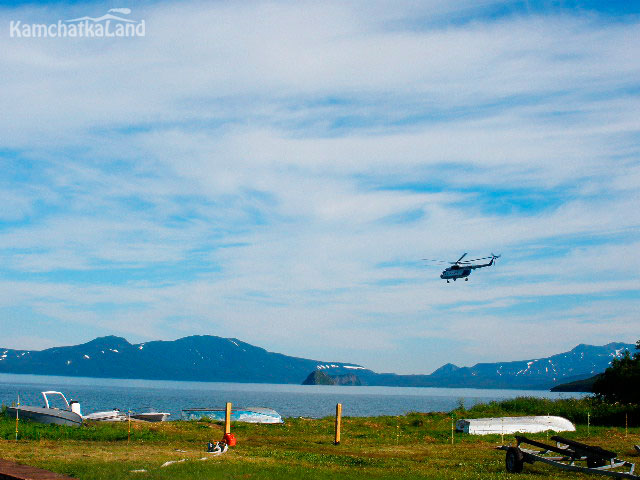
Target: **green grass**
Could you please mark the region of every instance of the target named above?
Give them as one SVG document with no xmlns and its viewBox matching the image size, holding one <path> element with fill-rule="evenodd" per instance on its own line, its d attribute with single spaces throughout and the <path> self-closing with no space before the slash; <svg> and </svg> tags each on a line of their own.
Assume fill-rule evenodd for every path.
<svg viewBox="0 0 640 480">
<path fill-rule="evenodd" d="M 82 479 L 223 479 L 384 479 L 413 478 L 459 480 L 468 479 L 580 479 L 588 477 L 557 470 L 542 464 L 526 465 L 524 473 L 515 477 L 505 473 L 503 452 L 494 450 L 503 441 L 500 435 L 474 436 L 456 433 L 451 445 L 452 417 L 484 416 L 484 412 L 495 414 L 555 414 L 553 410 L 531 412 L 532 400 L 520 400 L 485 405 L 449 413 L 414 413 L 396 417 L 343 418 L 341 445 L 333 445 L 334 419 L 287 419 L 284 425 L 233 424 L 232 430 L 239 444 L 221 456 L 209 456 L 204 452 L 207 441 L 222 439 L 222 424 L 203 422 L 168 422 L 160 424 L 133 424 L 130 437 L 128 424 L 97 423 L 78 428 L 21 423 L 19 440 L 15 442 L 15 420 L 0 418 L 0 446 L 3 458 L 29 464 Z M 632 445 L 640 443 L 640 428 L 630 428 L 626 437 L 624 427 L 592 426 L 587 433 L 587 425 L 579 424 L 576 431 L 562 435 L 617 451 L 621 457 L 636 461 Z M 530 437 L 545 441 L 548 434 L 537 434 Z M 161 468 L 166 461 L 186 460 Z M 513 436 L 505 436 L 504 443 L 513 443 Z"/>
<path fill-rule="evenodd" d="M 485 404 L 479 404 L 467 410 L 462 407 L 451 412 L 460 418 L 464 416 L 468 418 L 508 416 L 521 415 L 555 415 L 564 417 L 577 424 L 587 424 L 588 418 L 591 425 L 625 426 L 625 424 L 636 427 L 640 425 L 640 405 L 630 405 L 610 404 L 600 401 L 593 397 L 558 399 L 554 400 L 534 397 L 517 397 L 517 398 Z"/>
<path fill-rule="evenodd" d="M 22 440 L 57 440 L 68 439 L 92 441 L 126 441 L 131 434 L 133 441 L 142 440 L 159 440 L 167 436 L 163 433 L 146 426 L 135 428 L 130 435 L 127 429 L 123 429 L 121 424 L 99 423 L 86 424 L 81 428 L 58 425 L 48 425 L 25 421 L 20 421 L 18 428 L 18 438 Z M 0 422 L 0 438 L 8 440 L 16 439 L 16 427 L 15 420 Z"/>
</svg>

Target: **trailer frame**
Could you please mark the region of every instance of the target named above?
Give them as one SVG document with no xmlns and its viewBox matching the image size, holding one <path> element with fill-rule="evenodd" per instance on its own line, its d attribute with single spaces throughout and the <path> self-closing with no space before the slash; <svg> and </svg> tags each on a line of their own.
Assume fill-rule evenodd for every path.
<svg viewBox="0 0 640 480">
<path fill-rule="evenodd" d="M 634 474 L 635 464 L 618 458 L 616 453 L 597 446 L 593 446 L 558 436 L 550 437 L 557 442 L 555 446 L 532 440 L 520 435 L 516 435 L 517 446 L 509 445 L 503 445 L 496 448 L 506 451 L 505 464 L 507 471 L 511 473 L 521 473 L 524 463 L 532 464 L 536 462 L 541 462 L 561 469 L 583 473 L 603 475 L 625 479 L 640 479 L 640 475 Z M 521 444 L 529 445 L 540 448 L 542 450 L 535 450 L 528 448 L 521 448 Z M 551 456 L 555 453 L 562 456 Z M 577 464 L 577 462 L 583 463 L 583 465 Z"/>
</svg>

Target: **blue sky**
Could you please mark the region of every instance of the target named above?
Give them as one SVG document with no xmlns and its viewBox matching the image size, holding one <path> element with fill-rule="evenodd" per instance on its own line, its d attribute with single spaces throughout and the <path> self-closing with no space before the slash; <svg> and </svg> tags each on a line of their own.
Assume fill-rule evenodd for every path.
<svg viewBox="0 0 640 480">
<path fill-rule="evenodd" d="M 639 134 L 640 88 L 640 8 L 632 2 L 434 2 L 146 2 L 131 4 L 56 2 L 4 2 L 0 8 L 0 257 L 0 305 L 3 347 L 33 349 L 87 341 L 99 335 L 116 334 L 135 342 L 203 334 L 236 337 L 272 351 L 310 358 L 356 362 L 381 372 L 428 373 L 448 361 L 459 365 L 539 357 L 567 350 L 579 343 L 635 342 L 638 338 L 640 190 Z M 81 16 L 99 17 L 115 6 L 131 8 L 130 18 L 147 23 L 144 38 L 11 38 L 9 22 L 50 23 Z M 466 251 L 473 257 L 503 253 L 496 267 L 474 272 L 469 282 L 443 283 L 439 268 L 420 261 L 423 257 L 455 260 Z"/>
</svg>

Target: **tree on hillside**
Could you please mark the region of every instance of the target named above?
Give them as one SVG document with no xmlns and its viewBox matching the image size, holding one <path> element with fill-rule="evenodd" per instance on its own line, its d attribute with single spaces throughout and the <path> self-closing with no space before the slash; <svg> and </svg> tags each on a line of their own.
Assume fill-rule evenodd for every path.
<svg viewBox="0 0 640 480">
<path fill-rule="evenodd" d="M 593 386 L 593 392 L 601 399 L 608 402 L 617 402 L 625 404 L 640 404 L 640 339 L 636 344 L 636 352 L 632 357 L 627 350 L 624 356 L 613 360 L 610 367 L 596 380 Z"/>
</svg>

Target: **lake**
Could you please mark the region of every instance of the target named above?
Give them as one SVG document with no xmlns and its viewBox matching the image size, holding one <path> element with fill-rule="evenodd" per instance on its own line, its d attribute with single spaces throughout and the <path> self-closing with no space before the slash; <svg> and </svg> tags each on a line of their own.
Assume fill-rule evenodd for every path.
<svg viewBox="0 0 640 480">
<path fill-rule="evenodd" d="M 474 404 L 523 396 L 554 398 L 580 397 L 584 394 L 533 390 L 518 390 L 390 387 L 314 386 L 271 384 L 255 384 L 115 379 L 51 376 L 0 374 L 0 402 L 6 405 L 16 402 L 19 394 L 21 404 L 41 406 L 42 400 L 41 391 L 54 390 L 63 392 L 68 400 L 72 399 L 80 401 L 83 414 L 116 408 L 122 411 L 140 411 L 148 407 L 171 413 L 171 419 L 179 419 L 182 408 L 205 407 L 223 407 L 226 401 L 238 406 L 263 406 L 273 408 L 284 417 L 308 417 L 319 418 L 335 414 L 335 403 L 343 403 L 343 416 L 365 416 L 400 415 L 410 412 L 450 411 L 463 402 L 467 408 Z"/>
</svg>

